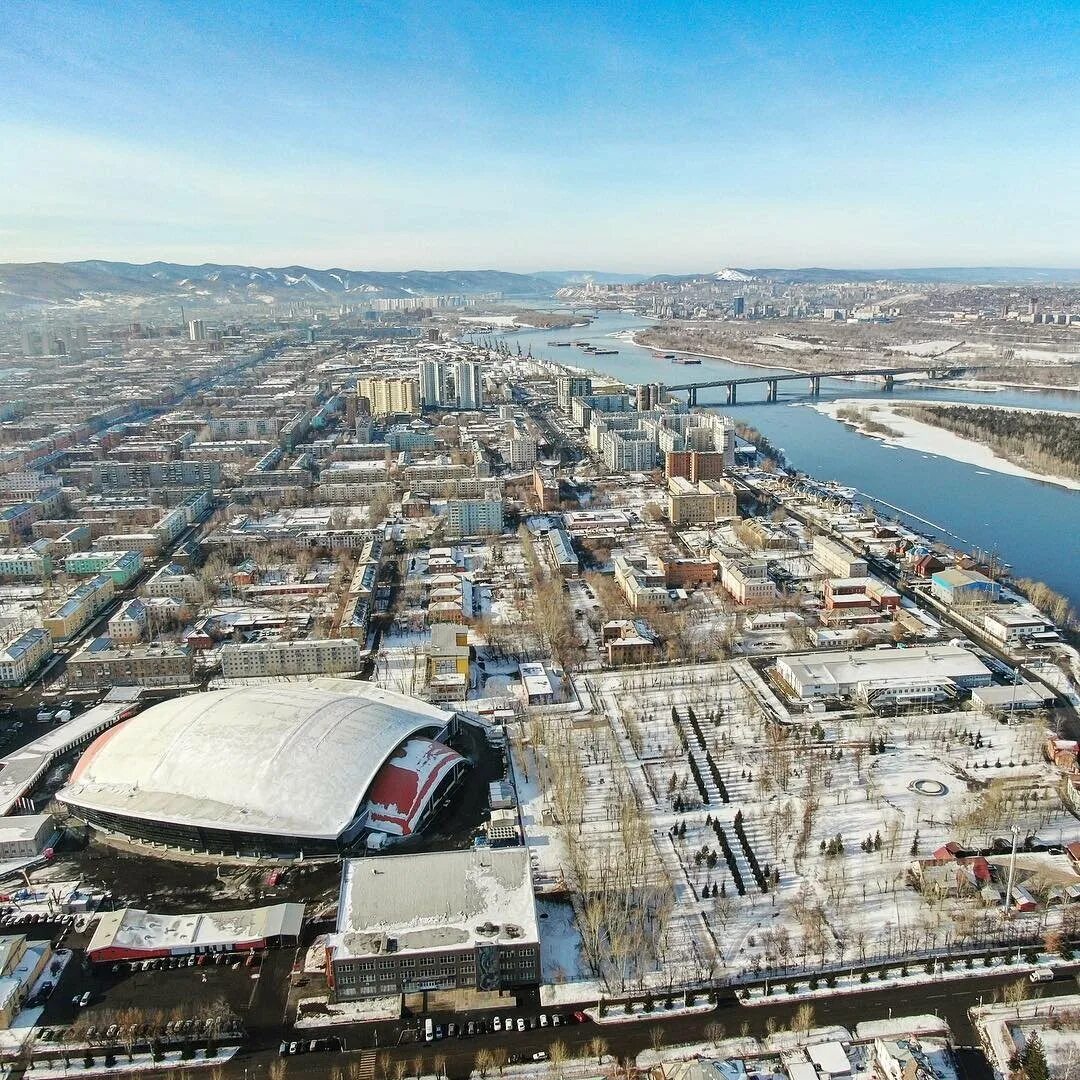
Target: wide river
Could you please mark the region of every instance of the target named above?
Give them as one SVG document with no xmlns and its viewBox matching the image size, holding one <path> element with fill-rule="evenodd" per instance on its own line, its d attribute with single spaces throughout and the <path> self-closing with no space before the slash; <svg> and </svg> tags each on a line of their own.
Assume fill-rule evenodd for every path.
<svg viewBox="0 0 1080 1080">
<path fill-rule="evenodd" d="M 822 480 L 832 479 L 858 490 L 871 502 L 879 500 L 905 511 L 898 515 L 887 506 L 878 507 L 928 534 L 937 535 L 955 547 L 990 552 L 1013 566 L 1015 574 L 1041 580 L 1067 595 L 1080 610 L 1080 493 L 1039 481 L 1008 475 L 909 449 L 888 447 L 810 408 L 806 382 L 779 383 L 779 402 L 765 403 L 765 386 L 739 387 L 739 404 L 728 408 L 724 388 L 700 392 L 699 405 L 714 405 L 763 432 L 775 446 L 782 448 L 792 466 Z M 675 365 L 655 357 L 653 352 L 610 335 L 651 325 L 653 321 L 629 314 L 601 313 L 590 326 L 569 330 L 525 329 L 498 334 L 510 347 L 577 367 L 590 368 L 626 382 L 678 383 L 785 373 L 785 369 L 758 368 L 703 357 L 700 366 Z M 993 393 L 952 389 L 905 388 L 899 383 L 890 398 L 972 402 L 1080 412 L 1080 393 L 1007 390 Z M 883 397 L 882 385 L 823 378 L 820 399 Z M 595 357 L 580 350 L 548 345 L 549 341 L 574 339 L 619 350 L 618 355 Z"/>
</svg>

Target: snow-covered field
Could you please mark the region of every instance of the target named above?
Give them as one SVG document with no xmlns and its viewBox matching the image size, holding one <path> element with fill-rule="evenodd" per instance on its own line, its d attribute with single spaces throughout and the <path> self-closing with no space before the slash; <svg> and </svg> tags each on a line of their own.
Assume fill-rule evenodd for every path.
<svg viewBox="0 0 1080 1080">
<path fill-rule="evenodd" d="M 1058 843 L 1080 838 L 1080 823 L 1061 806 L 1055 771 L 1041 759 L 1042 726 L 1033 721 L 1011 726 L 970 711 L 881 718 L 853 710 L 816 717 L 782 718 L 746 661 L 644 672 L 591 675 L 579 679 L 579 694 L 593 712 L 575 718 L 533 719 L 510 729 L 523 818 L 539 888 L 569 893 L 576 910 L 577 936 L 562 905 L 545 935 L 545 976 L 563 986 L 580 979 L 611 994 L 697 985 L 718 977 L 803 967 L 853 964 L 932 950 L 984 937 L 1001 924 L 999 908 L 951 888 L 925 895 L 911 885 L 911 866 L 950 840 L 985 848 L 1014 825 Z M 653 942 L 620 965 L 613 963 L 605 923 L 615 915 L 593 895 L 606 889 L 628 905 L 648 892 L 654 907 L 644 926 Z M 635 864 L 629 880 L 615 872 L 610 861 L 626 857 Z M 935 780 L 944 794 L 921 794 L 912 784 Z M 1080 881 L 1064 861 L 1054 872 Z M 570 794 L 567 776 L 576 778 L 579 795 Z"/>
</svg>

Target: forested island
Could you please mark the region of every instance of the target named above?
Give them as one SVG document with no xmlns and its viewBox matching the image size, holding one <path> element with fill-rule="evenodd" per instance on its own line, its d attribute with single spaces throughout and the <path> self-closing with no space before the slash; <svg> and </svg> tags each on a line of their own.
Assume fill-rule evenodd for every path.
<svg viewBox="0 0 1080 1080">
<path fill-rule="evenodd" d="M 931 404 L 902 404 L 895 407 L 896 411 L 918 421 L 940 427 L 957 435 L 986 445 L 1001 457 L 1032 471 L 1072 479 L 1080 479 L 1080 415 L 979 406 Z"/>
</svg>

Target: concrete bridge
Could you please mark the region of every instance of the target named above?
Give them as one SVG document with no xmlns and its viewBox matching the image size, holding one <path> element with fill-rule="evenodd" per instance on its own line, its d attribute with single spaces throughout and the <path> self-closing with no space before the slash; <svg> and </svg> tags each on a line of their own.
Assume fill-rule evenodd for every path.
<svg viewBox="0 0 1080 1080">
<path fill-rule="evenodd" d="M 779 382 L 808 381 L 811 395 L 819 395 L 821 379 L 857 376 L 877 376 L 883 379 L 884 390 L 893 390 L 896 376 L 906 374 L 920 374 L 932 379 L 941 379 L 975 369 L 968 367 L 928 367 L 920 366 L 867 369 L 835 370 L 816 372 L 796 372 L 780 375 L 751 376 L 734 379 L 719 379 L 679 384 L 660 384 L 662 398 L 663 392 L 688 391 L 688 404 L 697 406 L 699 390 L 725 386 L 727 393 L 727 405 L 737 404 L 737 390 L 738 386 L 767 385 L 767 401 L 777 401 Z"/>
</svg>

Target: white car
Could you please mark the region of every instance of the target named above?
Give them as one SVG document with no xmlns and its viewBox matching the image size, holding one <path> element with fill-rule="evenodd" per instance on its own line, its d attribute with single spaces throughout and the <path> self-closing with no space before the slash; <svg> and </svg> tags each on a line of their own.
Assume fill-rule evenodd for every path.
<svg viewBox="0 0 1080 1080">
<path fill-rule="evenodd" d="M 502 1021 L 500 1016 L 494 1016 L 492 1027 L 495 1032 L 502 1032 Z"/>
</svg>

